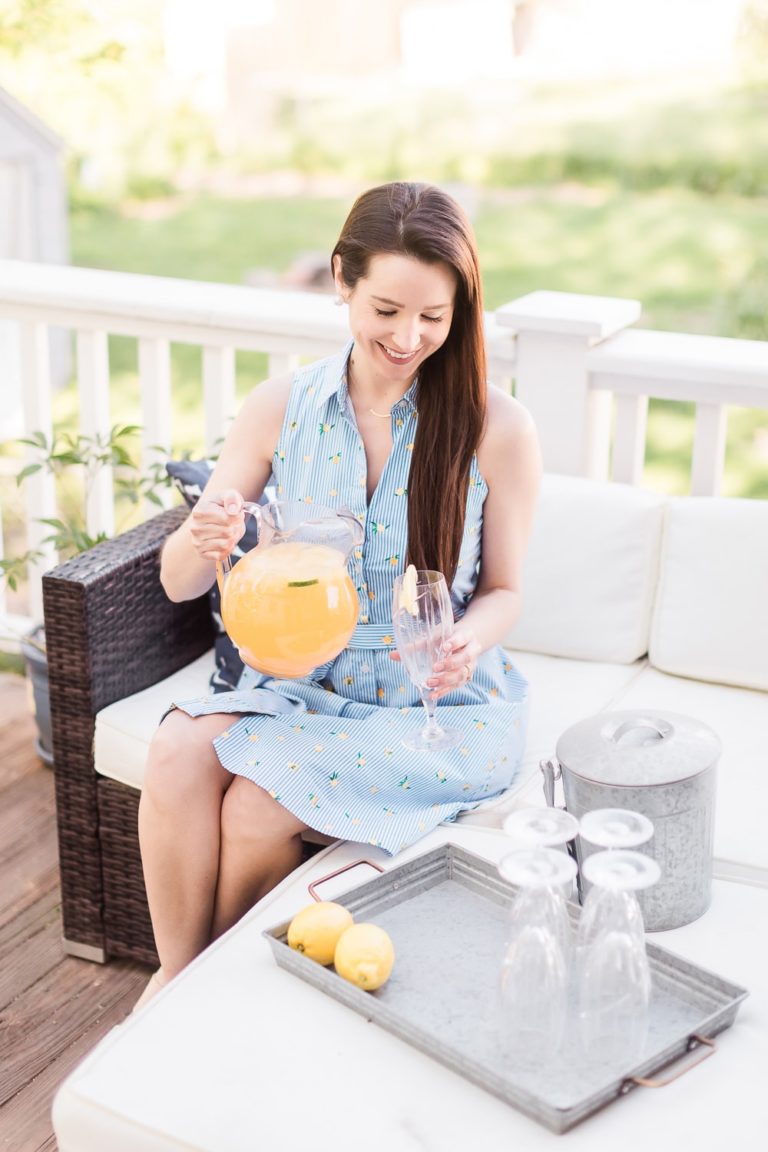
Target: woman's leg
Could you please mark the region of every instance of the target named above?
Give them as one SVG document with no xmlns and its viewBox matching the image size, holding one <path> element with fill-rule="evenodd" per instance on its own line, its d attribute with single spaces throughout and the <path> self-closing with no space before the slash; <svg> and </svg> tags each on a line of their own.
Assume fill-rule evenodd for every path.
<svg viewBox="0 0 768 1152">
<path fill-rule="evenodd" d="M 274 887 L 300 863 L 302 856 L 301 832 L 307 826 L 256 784 L 244 777 L 235 777 L 223 800 L 221 815 L 221 844 L 212 936 L 216 938 L 237 922 L 254 903 Z"/>
<path fill-rule="evenodd" d="M 219 714 L 191 718 L 178 709 L 166 717 L 152 741 L 139 810 L 139 833 L 144 874 L 156 944 L 161 963 L 163 981 L 175 975 L 210 943 L 215 894 L 218 882 L 222 801 L 234 777 L 221 766 L 211 740 L 235 722 L 239 716 Z"/>
</svg>

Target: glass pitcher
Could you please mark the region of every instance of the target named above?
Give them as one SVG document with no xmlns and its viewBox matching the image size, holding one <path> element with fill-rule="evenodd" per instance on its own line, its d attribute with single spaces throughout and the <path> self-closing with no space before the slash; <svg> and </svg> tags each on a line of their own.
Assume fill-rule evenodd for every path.
<svg viewBox="0 0 768 1152">
<path fill-rule="evenodd" d="M 224 626 L 245 664 L 261 672 L 280 678 L 299 678 L 339 654 L 347 644 L 356 625 L 359 609 L 358 595 L 346 568 L 351 551 L 363 541 L 364 531 L 359 521 L 349 512 L 298 502 L 278 502 L 262 505 L 246 502 L 243 509 L 258 519 L 258 545 L 232 565 L 230 558 L 216 565 Z"/>
</svg>

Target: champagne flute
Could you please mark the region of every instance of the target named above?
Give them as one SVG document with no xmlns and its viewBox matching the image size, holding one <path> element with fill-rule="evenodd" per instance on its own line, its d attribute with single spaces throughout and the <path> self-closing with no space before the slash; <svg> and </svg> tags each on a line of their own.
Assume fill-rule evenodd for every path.
<svg viewBox="0 0 768 1152">
<path fill-rule="evenodd" d="M 609 849 L 592 854 L 583 862 L 583 873 L 591 885 L 580 919 L 577 940 L 577 1020 L 585 1057 L 597 1056 L 618 1066 L 640 1058 L 646 1038 L 651 990 L 651 974 L 645 947 L 642 915 L 635 893 L 657 882 L 661 873 L 658 863 L 640 852 L 629 849 Z"/>
<path fill-rule="evenodd" d="M 443 574 L 437 571 L 421 570 L 416 572 L 415 599 L 403 590 L 404 575 L 394 581 L 392 612 L 393 625 L 398 651 L 408 675 L 418 689 L 427 715 L 427 722 L 421 730 L 403 738 L 402 743 L 408 749 L 422 751 L 451 748 L 461 742 L 463 735 L 459 730 L 440 727 L 435 716 L 437 706 L 427 682 L 434 674 L 434 664 L 446 656 L 445 645 L 453 630 L 454 620 L 449 591 Z"/>
<path fill-rule="evenodd" d="M 503 857 L 498 865 L 501 876 L 515 886 L 516 892 L 510 911 L 500 977 L 502 1042 L 506 1057 L 515 1063 L 545 1064 L 553 1059 L 562 1042 L 567 1020 L 569 980 L 570 926 L 562 893 L 563 886 L 572 882 L 576 872 L 576 863 L 570 856 L 540 842 L 531 847 L 516 849 Z"/>
</svg>

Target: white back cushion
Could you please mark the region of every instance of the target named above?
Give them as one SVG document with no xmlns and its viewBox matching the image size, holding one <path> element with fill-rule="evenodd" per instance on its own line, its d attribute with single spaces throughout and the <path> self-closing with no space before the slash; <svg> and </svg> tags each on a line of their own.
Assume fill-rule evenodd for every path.
<svg viewBox="0 0 768 1152">
<path fill-rule="evenodd" d="M 504 642 L 512 648 L 585 660 L 632 663 L 647 652 L 652 604 L 658 568 L 665 497 L 632 486 L 546 473 L 524 568 L 522 615 Z"/>
<path fill-rule="evenodd" d="M 664 672 L 710 681 L 759 689 L 768 689 L 768 500 L 686 497 L 671 500 L 667 511 L 658 590 L 652 624 L 649 662 Z"/>
</svg>

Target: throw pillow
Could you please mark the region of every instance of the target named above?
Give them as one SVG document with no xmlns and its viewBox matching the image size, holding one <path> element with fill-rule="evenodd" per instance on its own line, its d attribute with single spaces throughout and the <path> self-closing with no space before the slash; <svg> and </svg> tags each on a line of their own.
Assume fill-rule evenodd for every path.
<svg viewBox="0 0 768 1152">
<path fill-rule="evenodd" d="M 221 615 L 221 604 L 218 586 L 215 581 L 208 594 L 215 630 L 214 646 L 216 667 L 210 679 L 210 686 L 213 693 L 232 690 L 236 687 L 244 666 L 236 648 L 225 631 Z M 182 460 L 166 462 L 166 470 L 189 508 L 194 507 L 210 477 L 214 464 L 213 460 Z M 234 558 L 239 557 L 256 545 L 258 538 L 256 521 L 251 517 L 246 517 L 246 532 L 232 553 Z M 259 503 L 267 503 L 276 498 L 273 492 L 268 486 Z"/>
</svg>

